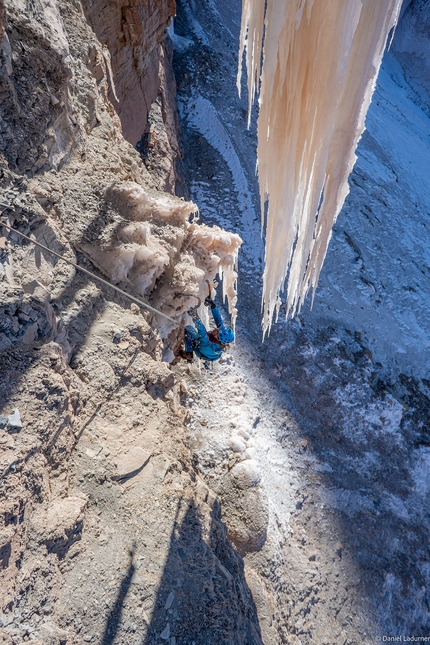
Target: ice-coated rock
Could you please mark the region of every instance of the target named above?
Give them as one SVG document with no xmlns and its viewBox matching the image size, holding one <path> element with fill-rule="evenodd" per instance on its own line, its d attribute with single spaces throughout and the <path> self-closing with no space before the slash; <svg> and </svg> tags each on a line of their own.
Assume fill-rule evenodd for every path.
<svg viewBox="0 0 430 645">
<path fill-rule="evenodd" d="M 233 435 L 230 439 L 230 440 L 229 444 L 232 451 L 236 453 L 243 453 L 246 449 L 246 444 L 243 438 L 239 436 L 235 435 Z"/>
<path fill-rule="evenodd" d="M 240 428 L 237 430 L 237 434 L 247 441 L 250 437 L 250 435 L 244 428 Z"/>
</svg>

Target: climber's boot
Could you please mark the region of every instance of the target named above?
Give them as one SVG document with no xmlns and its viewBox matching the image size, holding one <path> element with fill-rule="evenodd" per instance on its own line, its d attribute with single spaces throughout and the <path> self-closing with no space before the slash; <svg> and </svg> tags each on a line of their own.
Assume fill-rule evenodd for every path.
<svg viewBox="0 0 430 645">
<path fill-rule="evenodd" d="M 193 321 L 195 321 L 199 319 L 199 317 L 197 313 L 197 309 L 199 308 L 201 304 L 201 300 L 200 297 L 196 297 L 198 298 L 198 304 L 191 308 L 186 312 L 189 314 Z"/>
</svg>

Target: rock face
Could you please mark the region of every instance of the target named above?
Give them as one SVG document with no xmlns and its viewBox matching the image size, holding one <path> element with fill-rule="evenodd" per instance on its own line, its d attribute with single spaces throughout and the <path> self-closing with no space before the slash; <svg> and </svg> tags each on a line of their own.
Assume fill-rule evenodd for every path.
<svg viewBox="0 0 430 645">
<path fill-rule="evenodd" d="M 182 155 L 179 143 L 180 123 L 179 117 L 175 106 L 176 102 L 176 83 L 172 68 L 172 52 L 167 39 L 160 50 L 159 80 L 160 84 L 159 92 L 149 111 L 147 125 L 139 142 L 136 147 L 140 152 L 145 165 L 153 178 L 156 188 L 181 196 L 188 197 L 188 190 L 183 178 Z"/>
<path fill-rule="evenodd" d="M 74 441 L 72 427 L 79 406 L 80 394 L 79 380 L 65 362 L 61 347 L 54 343 L 47 343 L 38 351 L 21 346 L 18 351 L 3 352 L 0 370 L 0 412 L 9 419 L 8 425 L 0 430 L 2 486 L 2 522 L 0 527 L 2 562 L 1 604 L 3 608 L 16 599 L 17 586 L 24 581 L 22 566 L 53 573 L 52 562 L 43 563 L 45 550 L 51 547 L 65 553 L 72 533 L 77 540 L 82 528 L 82 518 L 74 501 L 66 500 L 69 483 L 69 460 Z M 57 518 L 55 509 L 61 507 L 66 513 L 63 519 Z M 37 568 L 33 560 L 35 553 L 42 557 Z M 12 417 L 17 417 L 16 409 L 19 413 L 20 428 Z M 81 510 L 85 503 L 80 499 L 78 506 Z"/>
<path fill-rule="evenodd" d="M 409 0 L 409 2 L 404 2 L 401 19 L 397 28 L 393 42 L 393 50 L 402 67 L 405 76 L 410 86 L 414 102 L 429 116 L 430 92 L 430 51 L 428 41 L 428 35 L 430 27 L 430 9 L 426 0 Z"/>
<path fill-rule="evenodd" d="M 181 341 L 181 330 L 155 320 L 148 313 L 59 259 L 0 226 L 0 642 L 7 644 L 76 645 L 87 642 L 136 644 L 221 641 L 232 645 L 261 644 L 256 608 L 245 578 L 243 561 L 230 543 L 220 519 L 219 498 L 197 477 L 188 448 L 183 388 L 161 355 Z M 0 0 L 0 179 L 2 221 L 82 267 L 98 272 L 179 320 L 191 304 L 188 294 L 207 289 L 205 278 L 214 278 L 222 265 L 231 282 L 227 293 L 234 307 L 235 258 L 241 238 L 187 219 L 196 206 L 175 196 L 179 150 L 170 54 L 161 41 L 174 8 L 174 2 L 87 2 L 56 0 L 30 3 L 19 0 Z M 142 155 L 132 147 L 149 126 Z"/>
<path fill-rule="evenodd" d="M 117 112 L 121 121 L 124 138 L 135 146 L 145 130 L 148 113 L 160 90 L 160 63 L 164 54 L 162 45 L 171 17 L 175 15 L 175 0 L 83 0 L 84 11 L 99 41 L 107 48 L 103 50 L 103 56 L 111 70 L 108 93 L 109 99 Z"/>
<path fill-rule="evenodd" d="M 2 118 L 0 122 L 0 151 L 12 170 L 28 174 L 51 168 L 57 168 L 68 159 L 73 148 L 79 144 L 80 132 L 78 116 L 71 98 L 71 82 L 73 74 L 69 58 L 70 50 L 59 9 L 55 2 L 47 2 L 39 13 L 37 23 L 29 22 L 25 16 L 25 2 L 7 3 L 7 19 L 3 1 L 0 16 L 0 89 L 2 104 Z M 14 29 L 7 29 L 8 24 L 13 23 Z"/>
<path fill-rule="evenodd" d="M 1 141 L 4 163 L 2 178 L 3 202 L 11 206 L 7 212 L 10 224 L 29 225 L 32 234 L 45 245 L 75 261 L 74 248 L 88 253 L 96 265 L 115 282 L 129 284 L 142 297 L 155 290 L 154 301 L 169 314 L 184 314 L 190 306 L 190 301 L 176 293 L 206 293 L 205 278 L 213 280 L 220 267 L 230 283 L 225 290 L 234 308 L 235 261 L 241 238 L 188 221 L 188 216 L 198 209 L 195 205 L 160 193 L 150 194 L 155 187 L 175 193 L 176 174 L 173 163 L 179 152 L 175 131 L 175 112 L 167 56 L 161 56 L 162 71 L 153 98 L 150 84 L 147 88 L 149 105 L 159 90 L 163 115 L 157 130 L 152 133 L 151 162 L 156 180 L 147 172 L 140 156 L 122 137 L 118 117 L 108 97 L 111 85 L 110 65 L 106 52 L 87 23 L 80 4 L 53 1 L 43 5 L 43 11 L 26 16 L 20 4 L 9 2 L 3 17 L 3 73 L 5 93 L 0 122 L 3 134 Z M 66 285 L 71 272 L 49 264 L 44 253 L 28 248 L 11 252 L 16 240 L 5 235 L 0 246 L 0 274 L 10 287 L 20 287 L 34 298 L 44 300 L 45 312 L 55 325 L 49 303 L 51 297 Z M 37 340 L 36 320 L 16 330 L 19 340 L 28 326 L 26 342 Z M 166 8 L 165 14 L 157 14 L 161 22 L 156 33 L 160 39 L 169 13 Z M 175 330 L 166 327 L 162 335 L 166 338 Z M 12 342 L 10 338 L 0 337 L 0 343 Z M 12 255 L 20 265 L 13 269 Z M 17 275 L 25 270 L 24 283 Z M 175 344 L 175 333 L 169 343 Z M 54 327 L 51 336 L 57 338 Z"/>
</svg>

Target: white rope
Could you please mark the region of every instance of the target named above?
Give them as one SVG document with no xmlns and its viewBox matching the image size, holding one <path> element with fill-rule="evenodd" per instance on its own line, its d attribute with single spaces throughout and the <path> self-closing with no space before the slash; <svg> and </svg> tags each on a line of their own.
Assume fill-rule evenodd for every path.
<svg viewBox="0 0 430 645">
<path fill-rule="evenodd" d="M 155 314 L 163 317 L 178 326 L 185 328 L 185 326 L 167 315 L 157 310 L 148 304 L 132 296 L 126 292 L 107 281 L 101 278 L 84 268 L 65 258 L 61 255 L 52 250 L 8 225 L 0 221 L 0 225 L 6 228 L 10 231 L 18 235 L 55 256 L 72 266 L 76 269 L 83 272 L 88 275 L 93 279 L 111 288 L 132 301 Z M 10 208 L 8 205 L 0 204 L 6 208 Z"/>
</svg>

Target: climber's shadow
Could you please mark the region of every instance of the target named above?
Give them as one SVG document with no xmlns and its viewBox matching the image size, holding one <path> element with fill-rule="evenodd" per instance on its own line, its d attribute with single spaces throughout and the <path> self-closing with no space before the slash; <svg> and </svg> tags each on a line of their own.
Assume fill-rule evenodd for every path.
<svg viewBox="0 0 430 645">
<path fill-rule="evenodd" d="M 215 501 L 209 527 L 205 528 L 199 509 L 194 503 L 189 503 L 184 514 L 179 508 L 178 517 L 182 518 L 174 524 L 171 536 L 169 552 L 159 588 L 150 624 L 141 645 L 153 645 L 161 640 L 179 643 L 193 642 L 197 645 L 206 645 L 210 643 L 245 642 L 251 645 L 262 645 L 261 635 L 256 609 L 251 592 L 245 580 L 243 559 L 234 551 L 226 536 L 226 529 L 220 519 L 220 505 Z M 104 645 L 112 641 L 103 641 Z"/>
<path fill-rule="evenodd" d="M 119 588 L 116 600 L 108 616 L 103 637 L 101 641 L 101 645 L 111 645 L 114 641 L 120 625 L 125 597 L 130 587 L 132 578 L 136 568 L 135 567 L 134 562 L 135 546 L 133 546 L 129 553 L 129 563 L 128 568 Z"/>
<path fill-rule="evenodd" d="M 120 584 L 114 604 L 108 614 L 101 645 L 110 645 L 116 642 L 120 632 L 125 632 L 132 627 L 132 632 L 144 634 L 141 645 L 153 645 L 160 642 L 175 643 L 193 643 L 201 645 L 241 642 L 250 645 L 263 645 L 256 609 L 251 592 L 245 580 L 243 560 L 234 550 L 226 536 L 227 531 L 220 518 L 220 504 L 215 502 L 208 527 L 204 525 L 204 520 L 196 504 L 192 502 L 184 509 L 180 500 L 170 538 L 169 550 L 154 604 L 150 601 L 151 607 L 146 607 L 147 612 L 151 614 L 151 622 L 147 625 L 145 611 L 140 615 L 126 616 L 128 610 L 126 597 L 131 587 L 134 573 L 138 579 L 133 581 L 141 586 L 145 596 L 146 581 L 151 586 L 150 576 L 144 571 L 144 565 L 137 567 L 134 562 L 146 559 L 138 558 L 139 542 L 130 551 L 128 568 Z"/>
<path fill-rule="evenodd" d="M 197 644 L 243 642 L 255 645 L 262 644 L 256 608 L 245 578 L 243 560 L 234 550 L 226 536 L 227 531 L 220 519 L 220 504 L 215 502 L 212 512 L 210 526 L 205 528 L 199 509 L 193 502 L 189 504 L 180 522 L 175 522 L 172 532 L 169 551 L 150 624 L 142 645 L 149 645 L 158 641 L 161 633 L 165 639 L 168 633 L 175 643 L 190 642 Z"/>
</svg>

